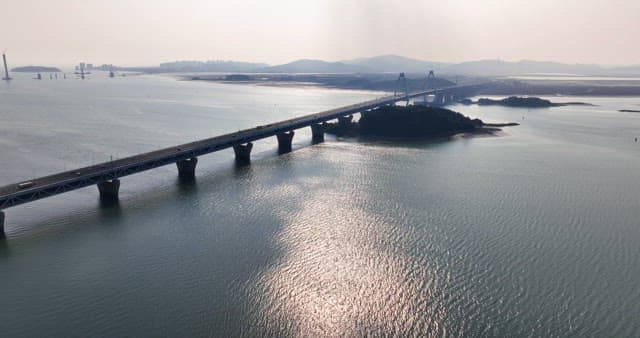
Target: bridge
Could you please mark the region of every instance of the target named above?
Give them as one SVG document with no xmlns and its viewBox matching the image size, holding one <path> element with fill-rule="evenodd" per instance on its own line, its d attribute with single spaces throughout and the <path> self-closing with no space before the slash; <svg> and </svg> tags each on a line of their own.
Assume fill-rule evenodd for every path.
<svg viewBox="0 0 640 338">
<path fill-rule="evenodd" d="M 336 119 L 341 123 L 350 123 L 355 113 L 365 114 L 366 112 L 381 106 L 395 104 L 400 101 L 408 101 L 413 98 L 434 95 L 436 105 L 446 104 L 458 97 L 465 97 L 483 85 L 481 83 L 461 86 L 456 85 L 409 94 L 405 89 L 404 95 L 394 95 L 290 119 L 180 145 L 94 165 L 80 168 L 5 186 L 0 188 L 0 238 L 6 237 L 4 230 L 5 213 L 1 210 L 93 185 L 97 185 L 101 201 L 117 201 L 120 184 L 119 178 L 174 163 L 181 178 L 194 178 L 197 161 L 196 157 L 233 147 L 237 165 L 249 165 L 252 142 L 269 137 L 276 136 L 278 141 L 278 153 L 290 153 L 294 130 L 311 126 L 313 143 L 324 142 L 324 122 Z M 398 80 L 404 79 L 403 73 Z"/>
</svg>

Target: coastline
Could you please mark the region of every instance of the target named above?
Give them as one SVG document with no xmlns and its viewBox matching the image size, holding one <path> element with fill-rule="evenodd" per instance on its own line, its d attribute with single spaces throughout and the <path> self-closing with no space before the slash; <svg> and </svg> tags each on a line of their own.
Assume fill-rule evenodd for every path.
<svg viewBox="0 0 640 338">
<path fill-rule="evenodd" d="M 397 74 L 391 74 L 241 74 L 236 75 L 208 74 L 184 74 L 176 77 L 184 81 L 203 81 L 230 84 L 239 84 L 278 87 L 310 87 L 393 92 L 396 88 Z M 535 80 L 478 78 L 489 82 L 476 95 L 484 95 L 508 96 L 515 95 L 538 96 L 623 96 L 629 97 L 640 96 L 640 81 L 551 81 Z M 408 83 L 409 91 L 420 90 L 424 84 L 424 78 L 409 78 Z M 441 86 L 454 84 L 455 83 L 443 78 Z"/>
</svg>

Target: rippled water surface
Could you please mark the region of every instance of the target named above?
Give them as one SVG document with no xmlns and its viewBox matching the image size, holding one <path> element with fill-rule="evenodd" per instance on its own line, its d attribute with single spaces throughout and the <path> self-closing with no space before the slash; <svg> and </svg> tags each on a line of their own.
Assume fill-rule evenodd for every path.
<svg viewBox="0 0 640 338">
<path fill-rule="evenodd" d="M 491 122 L 519 122 L 523 125 L 505 129 L 496 137 L 459 137 L 429 142 L 360 142 L 327 137 L 327 143 L 311 146 L 309 130 L 297 130 L 292 153 L 278 156 L 272 138 L 256 142 L 250 167 L 235 168 L 231 149 L 199 158 L 196 182 L 180 182 L 172 165 L 122 179 L 121 200 L 117 206 L 100 206 L 95 186 L 6 210 L 8 239 L 0 245 L 0 323 L 3 336 L 217 336 L 242 335 L 339 336 L 599 336 L 628 337 L 640 335 L 640 289 L 637 284 L 640 273 L 640 144 L 633 141 L 640 133 L 640 114 L 617 112 L 621 109 L 640 109 L 640 98 L 558 98 L 554 101 L 585 101 L 598 105 L 529 110 L 497 107 L 453 106 L 456 111 Z M 281 88 L 178 81 L 168 77 L 145 76 L 108 79 L 96 74 L 90 80 L 31 80 L 25 76 L 0 85 L 0 185 L 223 133 L 369 99 L 381 94 L 312 88 Z"/>
</svg>

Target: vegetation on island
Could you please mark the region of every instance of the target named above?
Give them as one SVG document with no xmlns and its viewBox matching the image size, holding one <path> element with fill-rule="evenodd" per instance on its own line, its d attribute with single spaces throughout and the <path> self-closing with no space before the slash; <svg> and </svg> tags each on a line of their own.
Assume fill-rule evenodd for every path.
<svg viewBox="0 0 640 338">
<path fill-rule="evenodd" d="M 484 128 L 488 127 L 507 126 L 518 124 L 487 125 L 481 119 L 472 119 L 461 114 L 444 108 L 413 105 L 411 106 L 384 106 L 363 114 L 358 122 L 342 123 L 326 123 L 326 132 L 332 134 L 340 136 L 357 136 L 387 138 L 426 138 L 455 135 L 460 133 L 489 132 L 499 130 Z"/>
<path fill-rule="evenodd" d="M 39 72 L 52 72 L 50 73 L 56 72 L 60 72 L 62 71 L 58 68 L 54 67 L 38 66 L 26 66 L 22 67 L 18 67 L 11 69 L 11 71 L 16 72 L 26 72 L 30 73 Z"/>
<path fill-rule="evenodd" d="M 542 108 L 547 107 L 551 107 L 555 105 L 549 100 L 543 99 L 536 97 L 522 97 L 512 96 L 504 99 L 497 100 L 486 98 L 482 98 L 477 101 L 477 105 L 498 105 L 512 107 Z"/>
<path fill-rule="evenodd" d="M 482 98 L 475 102 L 479 105 L 497 105 L 511 107 L 538 108 L 543 108 L 563 106 L 574 105 L 582 105 L 591 106 L 591 104 L 579 102 L 555 103 L 549 100 L 544 99 L 537 97 L 528 97 L 510 96 L 510 97 L 498 100 L 486 98 Z M 467 104 L 469 102 L 462 102 Z"/>
</svg>

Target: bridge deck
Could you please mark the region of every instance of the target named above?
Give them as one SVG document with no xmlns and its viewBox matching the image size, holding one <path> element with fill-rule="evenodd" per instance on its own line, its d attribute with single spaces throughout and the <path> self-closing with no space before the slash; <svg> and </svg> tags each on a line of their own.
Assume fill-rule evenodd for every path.
<svg viewBox="0 0 640 338">
<path fill-rule="evenodd" d="M 217 151 L 279 134 L 337 118 L 343 116 L 368 110 L 384 105 L 393 104 L 399 101 L 405 100 L 405 96 L 388 96 L 383 98 L 364 102 L 299 117 L 266 125 L 256 127 L 214 137 L 116 160 L 76 169 L 9 185 L 0 188 L 0 210 L 39 199 L 107 181 Z M 411 94 L 409 98 L 432 94 L 438 91 L 462 87 L 461 85 L 443 88 Z"/>
</svg>

